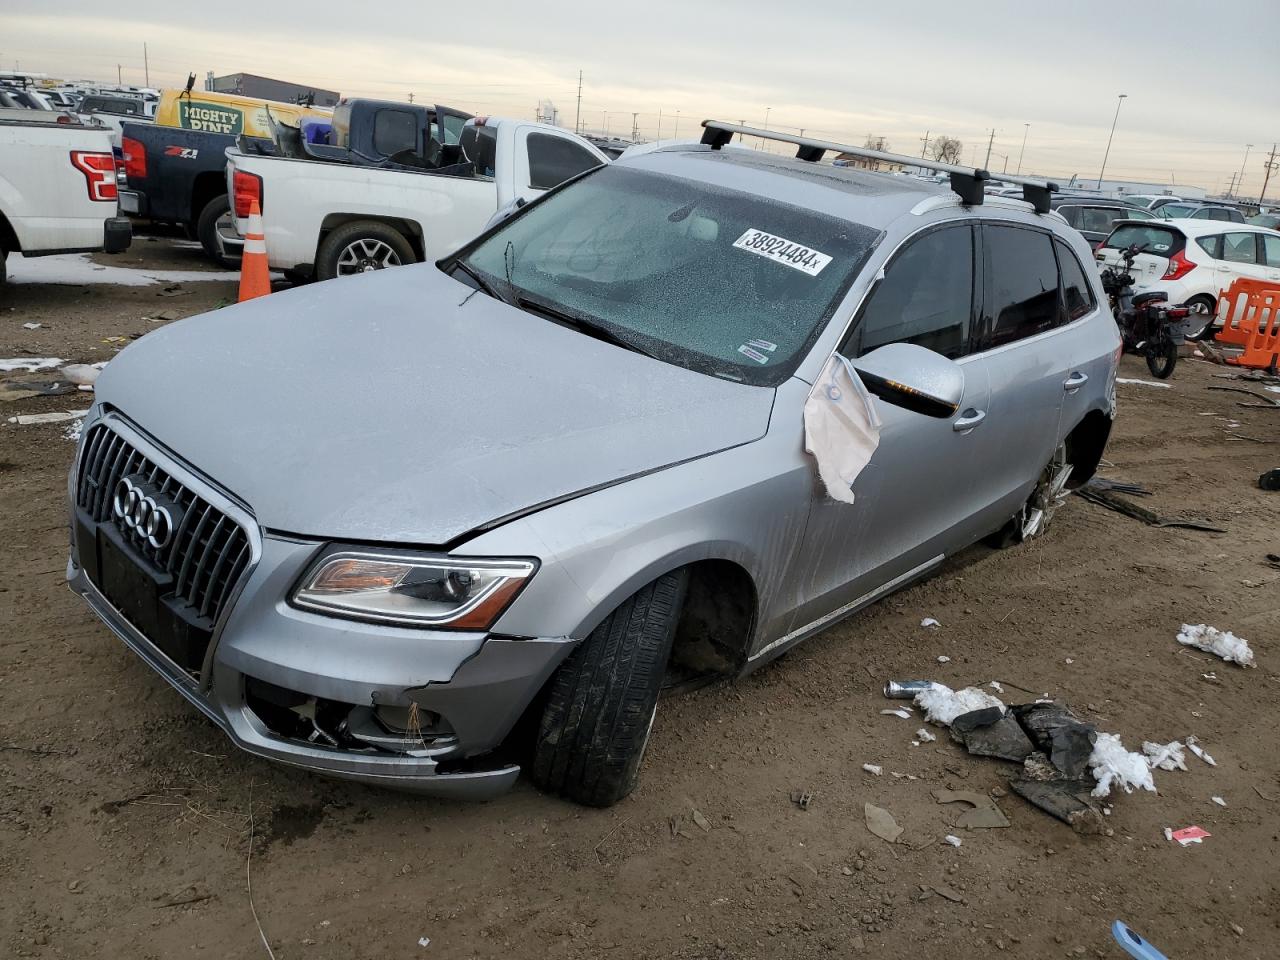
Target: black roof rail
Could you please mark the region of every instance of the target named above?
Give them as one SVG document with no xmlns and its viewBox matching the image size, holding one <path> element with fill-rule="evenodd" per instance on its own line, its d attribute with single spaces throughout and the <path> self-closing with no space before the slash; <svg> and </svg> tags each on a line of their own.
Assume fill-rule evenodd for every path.
<svg viewBox="0 0 1280 960">
<path fill-rule="evenodd" d="M 948 174 L 951 188 L 965 205 L 981 205 L 984 200 L 984 182 L 994 179 L 1022 186 L 1024 199 L 1039 213 L 1049 213 L 1051 194 L 1060 190 L 1056 183 L 1002 174 L 995 179 L 987 170 L 885 152 L 844 144 L 708 119 L 703 121 L 702 143 L 718 150 L 728 144 L 734 135 L 743 135 L 797 145 L 797 159 L 809 162 L 820 161 L 827 152 L 833 152 L 932 170 Z"/>
</svg>

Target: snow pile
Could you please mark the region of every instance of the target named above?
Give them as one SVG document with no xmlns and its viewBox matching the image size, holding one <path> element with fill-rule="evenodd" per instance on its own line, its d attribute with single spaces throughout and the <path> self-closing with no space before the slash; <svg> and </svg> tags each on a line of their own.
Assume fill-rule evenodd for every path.
<svg viewBox="0 0 1280 960">
<path fill-rule="evenodd" d="M 19 371 L 34 372 L 55 367 L 66 362 L 60 358 L 43 358 L 18 357 L 14 358 L 0 359 L 0 372 L 12 372 Z"/>
<path fill-rule="evenodd" d="M 979 689 L 970 686 L 957 692 L 942 684 L 934 683 L 928 688 L 915 696 L 915 703 L 925 711 L 926 721 L 949 727 L 956 717 L 969 712 L 994 707 L 1004 708 L 1004 704 L 997 698 Z"/>
<path fill-rule="evenodd" d="M 1178 770 L 1187 770 L 1183 743 L 1176 741 L 1166 744 L 1159 744 L 1148 741 L 1143 743 L 1143 752 L 1146 756 L 1150 767 L 1169 771 Z"/>
<path fill-rule="evenodd" d="M 1247 642 L 1228 631 L 1222 631 L 1204 624 L 1196 625 L 1184 624 L 1177 638 L 1178 642 L 1215 655 L 1228 662 L 1233 662 L 1245 667 L 1255 667 L 1254 655 Z"/>
<path fill-rule="evenodd" d="M 1138 787 L 1152 792 L 1156 791 L 1147 757 L 1142 754 L 1126 751 L 1118 736 L 1110 733 L 1099 733 L 1088 762 L 1097 785 L 1092 792 L 1093 797 L 1104 797 L 1109 795 L 1113 785 L 1120 787 L 1127 793 Z"/>
</svg>

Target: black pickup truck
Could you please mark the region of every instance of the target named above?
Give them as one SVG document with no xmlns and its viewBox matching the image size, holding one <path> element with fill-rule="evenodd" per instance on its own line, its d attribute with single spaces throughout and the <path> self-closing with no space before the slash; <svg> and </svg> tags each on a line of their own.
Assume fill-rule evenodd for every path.
<svg viewBox="0 0 1280 960">
<path fill-rule="evenodd" d="M 219 233 L 232 250 L 241 246 L 230 212 L 225 175 L 225 150 L 237 142 L 234 135 L 150 124 L 125 122 L 123 126 L 121 143 L 127 188 L 120 191 L 121 208 L 126 214 L 182 225 L 193 239 L 199 240 L 208 256 L 229 267 L 238 265 L 238 257 L 225 253 L 218 241 Z M 274 147 L 269 140 L 255 139 L 257 148 L 269 154 Z"/>
</svg>

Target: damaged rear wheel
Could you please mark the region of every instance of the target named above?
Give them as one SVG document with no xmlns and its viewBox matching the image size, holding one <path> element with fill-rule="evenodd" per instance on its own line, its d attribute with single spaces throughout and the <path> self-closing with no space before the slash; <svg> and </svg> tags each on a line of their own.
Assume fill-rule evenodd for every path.
<svg viewBox="0 0 1280 960">
<path fill-rule="evenodd" d="M 1017 513 L 1000 530 L 986 538 L 985 543 L 996 548 L 1005 548 L 1040 537 L 1048 527 L 1053 517 L 1069 495 L 1068 483 L 1074 469 L 1065 442 L 1058 446 L 1052 458 L 1042 471 L 1030 496 Z"/>
<path fill-rule="evenodd" d="M 543 789 L 587 806 L 606 807 L 625 797 L 636 785 L 688 582 L 688 570 L 682 569 L 663 576 L 631 596 L 590 633 L 553 677 L 537 736 L 532 772 L 535 783 Z"/>
</svg>

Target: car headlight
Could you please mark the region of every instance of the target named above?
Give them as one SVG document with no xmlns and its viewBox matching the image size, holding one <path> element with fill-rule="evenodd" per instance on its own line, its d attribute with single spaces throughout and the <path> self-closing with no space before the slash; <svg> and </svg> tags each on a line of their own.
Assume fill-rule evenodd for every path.
<svg viewBox="0 0 1280 960">
<path fill-rule="evenodd" d="M 536 570 L 536 564 L 530 560 L 433 557 L 344 551 L 327 554 L 306 574 L 292 595 L 293 604 L 332 615 L 401 625 L 459 629 L 487 629 L 510 604 Z"/>
</svg>

